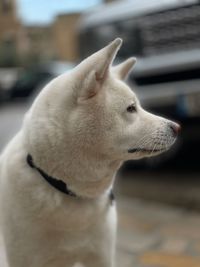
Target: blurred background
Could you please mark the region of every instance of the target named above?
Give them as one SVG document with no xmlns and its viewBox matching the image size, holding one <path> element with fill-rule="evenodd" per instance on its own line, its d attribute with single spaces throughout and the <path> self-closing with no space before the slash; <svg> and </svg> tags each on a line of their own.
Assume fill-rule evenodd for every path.
<svg viewBox="0 0 200 267">
<path fill-rule="evenodd" d="M 173 232 L 171 241 L 163 239 L 165 249 L 171 248 L 179 254 L 185 252 L 188 244 L 192 242 L 196 244 L 193 237 L 198 237 L 198 253 L 193 250 L 192 255 L 200 253 L 200 237 L 193 223 L 200 223 L 198 215 L 200 208 L 200 66 L 200 1 L 196 0 L 110 0 L 61 0 L 42 1 L 36 0 L 0 0 L 0 150 L 4 147 L 6 143 L 20 127 L 23 116 L 35 97 L 46 83 L 51 79 L 75 66 L 78 62 L 117 37 L 121 37 L 124 42 L 116 60 L 116 64 L 131 56 L 137 56 L 138 62 L 127 82 L 137 92 L 142 104 L 146 109 L 155 113 L 172 119 L 181 123 L 182 131 L 178 140 L 170 151 L 158 157 L 134 162 L 130 161 L 124 164 L 119 173 L 119 177 L 116 183 L 116 193 L 120 198 L 127 199 L 120 202 L 123 210 L 131 204 L 136 214 L 138 210 L 143 210 L 146 215 L 154 204 L 168 206 L 157 206 L 150 216 L 142 218 L 146 223 L 149 218 L 158 216 L 163 223 L 169 218 L 173 217 L 169 211 L 169 206 L 176 215 L 180 213 L 185 215 L 179 218 L 180 222 L 190 217 L 190 232 L 192 227 L 194 232 L 187 236 L 184 241 L 173 237 L 178 230 Z M 137 266 L 196 267 L 200 266 L 200 261 L 193 258 L 177 264 L 170 257 L 169 265 L 154 261 L 147 256 L 148 260 Z M 137 228 L 140 224 L 140 214 L 137 224 L 132 218 L 128 217 L 129 209 L 122 224 L 125 227 L 135 225 L 137 234 Z M 137 252 L 144 248 L 146 243 L 156 245 L 147 240 L 143 231 L 144 239 L 138 239 L 133 250 Z M 188 232 L 188 223 L 185 227 L 182 232 Z M 162 262 L 167 262 L 164 254 Z M 130 263 L 123 263 L 125 267 Z M 160 214 L 160 209 L 165 211 Z"/>
</svg>

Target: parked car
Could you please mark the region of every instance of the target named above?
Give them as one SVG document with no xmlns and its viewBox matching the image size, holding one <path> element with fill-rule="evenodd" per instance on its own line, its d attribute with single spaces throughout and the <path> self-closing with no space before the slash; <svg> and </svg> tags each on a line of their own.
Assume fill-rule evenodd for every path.
<svg viewBox="0 0 200 267">
<path fill-rule="evenodd" d="M 20 71 L 20 68 L 0 68 L 0 103 L 7 101 L 9 97 L 9 92 L 11 87 L 15 84 L 18 79 Z"/>
<path fill-rule="evenodd" d="M 26 98 L 34 94 L 35 90 L 38 90 L 38 88 L 46 83 L 50 80 L 74 67 L 74 63 L 64 62 L 50 62 L 50 63 L 39 66 L 32 68 L 25 69 L 21 74 L 18 79 L 9 90 L 9 93 L 10 99 L 22 98 Z"/>
<path fill-rule="evenodd" d="M 80 53 L 83 58 L 99 49 L 115 38 L 120 37 L 125 41 L 118 54 L 118 61 L 123 60 L 130 56 L 136 56 L 138 61 L 131 77 L 130 82 L 137 92 L 144 105 L 148 108 L 153 109 L 169 116 L 187 119 L 194 117 L 200 117 L 200 107 L 199 103 L 200 95 L 200 2 L 197 0 L 189 0 L 185 1 L 177 0 L 156 0 L 152 1 L 146 0 L 137 0 L 133 1 L 119 1 L 102 5 L 87 12 L 83 15 L 79 25 L 80 47 Z"/>
</svg>

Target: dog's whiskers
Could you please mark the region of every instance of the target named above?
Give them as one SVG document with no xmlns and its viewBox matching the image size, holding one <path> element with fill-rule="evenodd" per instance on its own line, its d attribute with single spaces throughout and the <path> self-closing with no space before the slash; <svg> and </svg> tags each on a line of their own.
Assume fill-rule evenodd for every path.
<svg viewBox="0 0 200 267">
<path fill-rule="evenodd" d="M 153 139 L 156 137 L 152 138 L 152 137 L 155 133 L 156 135 L 158 131 L 156 129 L 155 131 L 150 134 L 150 135 L 148 134 L 144 135 L 138 142 L 136 145 L 136 149 L 137 147 L 136 151 L 140 151 L 138 150 L 145 148 L 145 146 L 149 146 L 148 145 L 153 143 Z"/>
<path fill-rule="evenodd" d="M 151 156 L 159 147 L 159 150 L 168 150 L 171 145 L 175 142 L 175 138 L 173 138 L 170 134 L 166 133 L 163 132 L 159 130 L 155 130 L 150 134 L 146 134 L 137 142 L 136 147 L 136 152 L 140 152 L 140 150 L 144 149 L 151 150 L 150 155 Z"/>
</svg>

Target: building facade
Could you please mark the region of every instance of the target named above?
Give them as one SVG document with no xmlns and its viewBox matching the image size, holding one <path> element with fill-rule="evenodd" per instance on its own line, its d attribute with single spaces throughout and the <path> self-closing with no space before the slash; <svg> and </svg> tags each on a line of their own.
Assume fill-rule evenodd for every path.
<svg viewBox="0 0 200 267">
<path fill-rule="evenodd" d="M 71 61 L 73 62 L 78 60 L 79 58 L 79 45 L 78 36 L 77 25 L 81 14 L 79 13 L 74 13 L 70 14 L 66 14 L 60 15 L 58 16 L 53 24 L 53 40 L 55 49 L 56 57 L 59 60 Z"/>
<path fill-rule="evenodd" d="M 29 61 L 31 60 L 35 61 L 35 63 L 45 62 L 46 61 L 53 60 L 55 57 L 55 52 L 53 39 L 52 32 L 52 27 L 51 25 L 49 26 L 28 26 L 24 27 L 24 31 L 26 42 L 26 54 L 28 58 L 29 56 Z"/>
<path fill-rule="evenodd" d="M 30 26 L 23 25 L 20 21 L 17 15 L 17 11 L 16 0 L 0 0 L 0 67 L 10 67 L 22 65 L 28 65 L 34 61 L 37 63 L 54 59 L 61 61 L 72 61 L 70 62 L 78 61 L 79 57 L 79 40 L 77 27 L 81 13 L 75 13 L 65 14 L 57 16 L 52 24 L 45 26 L 40 25 Z"/>
<path fill-rule="evenodd" d="M 16 5 L 15 0 L 0 0 L 0 64 L 4 63 L 8 65 L 12 65 L 16 59 L 17 55 L 19 51 L 20 43 L 20 35 L 21 25 L 19 19 L 17 18 Z"/>
</svg>

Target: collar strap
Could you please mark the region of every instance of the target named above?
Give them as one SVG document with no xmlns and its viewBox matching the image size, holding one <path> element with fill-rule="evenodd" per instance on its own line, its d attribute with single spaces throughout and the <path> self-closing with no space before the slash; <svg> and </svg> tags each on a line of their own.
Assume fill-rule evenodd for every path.
<svg viewBox="0 0 200 267">
<path fill-rule="evenodd" d="M 28 153 L 26 160 L 29 166 L 34 169 L 38 171 L 40 174 L 51 186 L 55 188 L 61 192 L 73 197 L 77 197 L 77 195 L 67 187 L 67 184 L 61 180 L 59 180 L 51 176 L 50 176 L 41 169 L 35 165 L 32 156 L 29 154 Z M 112 189 L 111 189 L 109 194 L 109 198 L 112 205 L 114 203 L 115 197 Z"/>
<path fill-rule="evenodd" d="M 38 171 L 43 178 L 52 186 L 61 192 L 73 197 L 77 197 L 77 195 L 69 189 L 68 188 L 66 183 L 61 180 L 59 180 L 51 176 L 50 176 L 41 169 L 34 164 L 32 156 L 29 154 L 28 154 L 26 159 L 29 166 L 34 169 Z"/>
</svg>

